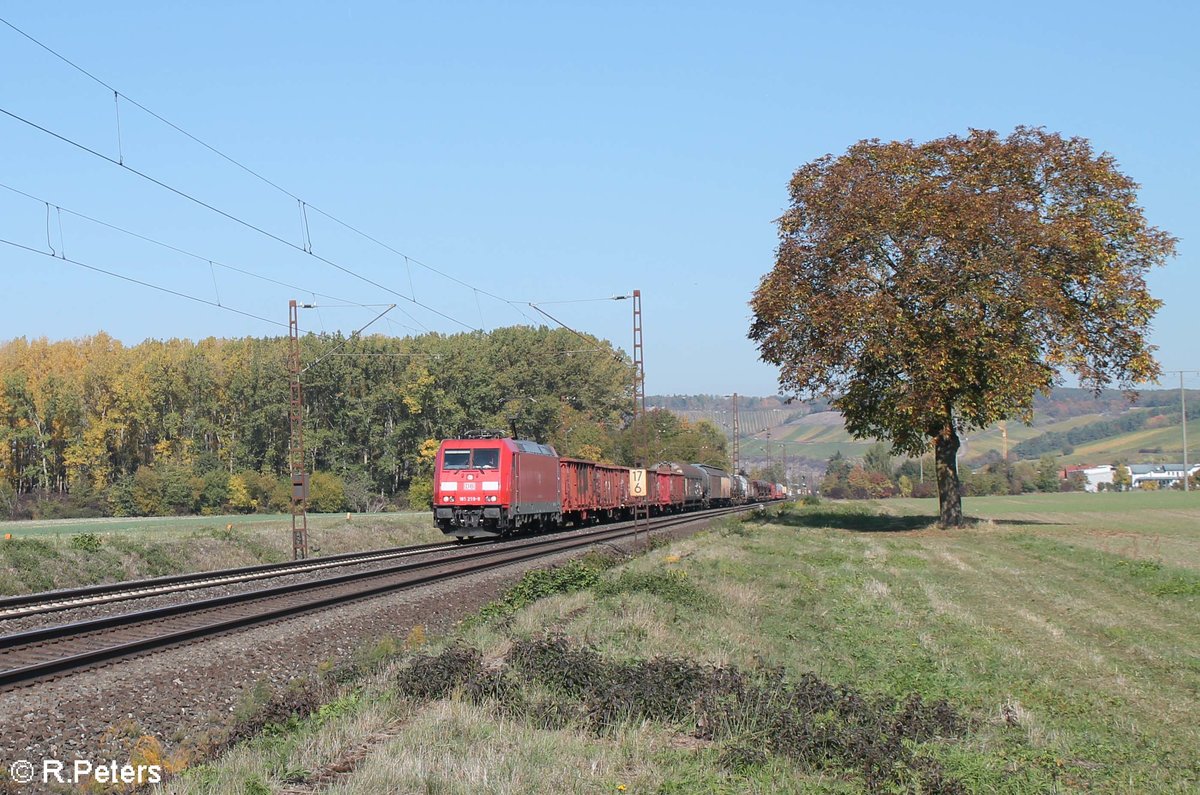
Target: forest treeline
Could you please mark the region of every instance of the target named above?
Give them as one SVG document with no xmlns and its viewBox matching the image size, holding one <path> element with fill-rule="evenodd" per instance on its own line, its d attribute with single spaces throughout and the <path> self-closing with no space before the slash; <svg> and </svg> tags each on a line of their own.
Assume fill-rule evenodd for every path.
<svg viewBox="0 0 1200 795">
<path fill-rule="evenodd" d="M 88 338 L 54 342 L 21 338 L 0 344 L 0 516 L 152 515 L 288 509 L 289 389 L 286 337 L 148 341 L 129 347 L 103 333 Z M 309 335 L 301 339 L 306 468 L 313 473 L 310 501 L 313 510 L 379 510 L 387 505 L 426 504 L 433 456 L 440 439 L 478 428 L 495 428 L 553 444 L 561 454 L 629 464 L 645 446 L 649 458 L 726 463 L 725 437 L 710 423 L 689 424 L 665 412 L 651 412 L 642 429 L 629 427 L 633 369 L 627 355 L 607 342 L 565 330 L 521 326 L 454 335 L 428 334 L 416 337 Z"/>
</svg>

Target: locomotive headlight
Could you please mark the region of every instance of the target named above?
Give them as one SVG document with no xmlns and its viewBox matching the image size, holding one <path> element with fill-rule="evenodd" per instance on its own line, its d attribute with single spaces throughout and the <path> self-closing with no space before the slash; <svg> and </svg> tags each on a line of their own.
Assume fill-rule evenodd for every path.
<svg viewBox="0 0 1200 795">
<path fill-rule="evenodd" d="M 494 495 L 488 495 L 485 499 L 489 502 L 496 502 L 498 498 Z"/>
<path fill-rule="evenodd" d="M 453 500 L 453 496 L 449 495 L 444 495 L 442 499 L 443 499 L 443 502 L 452 502 Z"/>
</svg>

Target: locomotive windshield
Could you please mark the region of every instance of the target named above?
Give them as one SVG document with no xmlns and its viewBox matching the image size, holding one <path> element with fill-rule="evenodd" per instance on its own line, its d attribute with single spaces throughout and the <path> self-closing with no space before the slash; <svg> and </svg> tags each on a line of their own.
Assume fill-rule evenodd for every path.
<svg viewBox="0 0 1200 795">
<path fill-rule="evenodd" d="M 465 469 L 470 466 L 471 450 L 446 450 L 443 459 L 443 468 L 448 470 Z"/>
<path fill-rule="evenodd" d="M 445 450 L 443 457 L 443 470 L 460 470 L 472 468 L 479 469 L 494 469 L 499 467 L 499 448 L 477 448 L 473 450 Z"/>
</svg>

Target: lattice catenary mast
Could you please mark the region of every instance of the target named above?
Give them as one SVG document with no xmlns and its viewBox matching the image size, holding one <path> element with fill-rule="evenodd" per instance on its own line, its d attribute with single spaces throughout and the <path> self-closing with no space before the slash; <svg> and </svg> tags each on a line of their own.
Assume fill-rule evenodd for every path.
<svg viewBox="0 0 1200 795">
<path fill-rule="evenodd" d="M 289 303 L 289 337 L 288 360 L 290 383 L 289 418 L 290 431 L 289 446 L 289 469 L 292 487 L 291 498 L 293 560 L 302 560 L 308 558 L 308 540 L 306 506 L 308 480 L 305 470 L 305 458 L 303 438 L 303 408 L 300 375 L 301 371 L 298 332 L 298 302 L 292 299 Z"/>
<path fill-rule="evenodd" d="M 733 423 L 732 427 L 733 443 L 733 455 L 734 475 L 740 475 L 740 429 L 738 407 L 738 397 L 737 393 L 732 393 L 733 407 Z"/>
<path fill-rule="evenodd" d="M 634 366 L 633 421 L 637 438 L 635 442 L 635 467 L 646 470 L 647 494 L 640 501 L 634 500 L 635 539 L 637 526 L 644 524 L 648 545 L 649 517 L 649 481 L 651 476 L 648 470 L 649 457 L 647 448 L 649 431 L 645 408 L 644 359 L 641 297 L 640 290 L 633 290 L 633 362 Z"/>
</svg>

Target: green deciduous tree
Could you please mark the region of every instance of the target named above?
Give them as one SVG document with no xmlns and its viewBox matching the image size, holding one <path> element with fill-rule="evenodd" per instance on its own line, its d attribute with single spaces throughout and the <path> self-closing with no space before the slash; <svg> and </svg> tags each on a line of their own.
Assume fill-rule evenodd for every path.
<svg viewBox="0 0 1200 795">
<path fill-rule="evenodd" d="M 870 472 L 878 472 L 890 477 L 892 473 L 892 465 L 889 445 L 883 442 L 878 442 L 870 446 L 864 454 L 863 467 Z"/>
<path fill-rule="evenodd" d="M 651 409 L 620 433 L 616 442 L 617 462 L 628 466 L 641 461 L 648 465 L 663 461 L 706 464 L 727 470 L 731 469 L 726 438 L 719 428 L 709 421 L 703 420 L 693 423 L 663 409 Z"/>
<path fill-rule="evenodd" d="M 774 269 L 763 278 L 751 301 L 755 316 L 750 332 L 764 360 L 780 366 L 780 386 L 802 396 L 833 395 L 853 435 L 888 440 L 896 451 L 920 456 L 933 439 L 941 524 L 960 525 L 962 516 L 956 457 L 961 432 L 1013 418 L 1030 419 L 1034 395 L 1050 391 L 1063 368 L 1077 373 L 1082 383 L 1096 390 L 1114 383 L 1127 390 L 1159 372 L 1145 338 L 1158 302 L 1147 293 L 1145 274 L 1174 253 L 1175 239 L 1148 224 L 1136 202 L 1135 183 L 1121 173 L 1110 154 L 1094 155 L 1088 141 L 1021 127 L 1006 138 L 985 130 L 924 143 L 861 141 L 839 157 L 825 156 L 798 169 L 790 182 L 791 205 L 779 221 L 780 242 Z"/>
<path fill-rule="evenodd" d="M 1042 492 L 1058 492 L 1060 488 L 1060 472 L 1057 461 L 1054 456 L 1048 454 L 1041 457 L 1037 468 L 1036 485 L 1038 490 Z"/>
<path fill-rule="evenodd" d="M 828 497 L 838 499 L 850 496 L 849 476 L 852 470 L 852 466 L 838 450 L 828 461 L 825 476 L 820 487 L 821 493 Z"/>
<path fill-rule="evenodd" d="M 313 511 L 325 513 L 343 511 L 346 505 L 345 490 L 343 481 L 335 475 L 323 472 L 315 472 L 310 476 L 308 506 Z"/>
<path fill-rule="evenodd" d="M 289 382 L 285 338 L 251 339 L 149 340 L 128 348 L 102 333 L 90 338 L 57 342 L 20 338 L 0 343 L 0 480 L 20 499 L 96 512 L 98 505 L 121 515 L 199 511 L 271 511 L 288 509 Z M 560 329 L 519 327 L 455 335 L 427 334 L 416 337 L 306 335 L 300 339 L 302 363 L 313 365 L 303 375 L 307 471 L 336 474 L 349 488 L 340 497 L 327 491 L 319 502 L 338 511 L 344 501 L 361 510 L 378 510 L 418 481 L 428 488 L 432 457 L 420 453 L 427 441 L 458 435 L 470 429 L 514 423 L 523 435 L 560 445 L 566 453 L 613 458 L 616 433 L 627 420 L 632 380 L 629 359 L 604 341 Z"/>
</svg>

